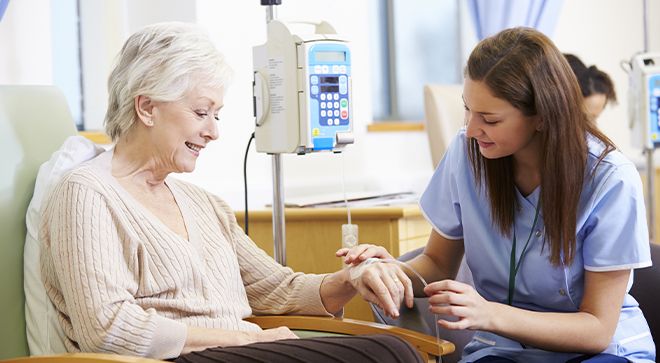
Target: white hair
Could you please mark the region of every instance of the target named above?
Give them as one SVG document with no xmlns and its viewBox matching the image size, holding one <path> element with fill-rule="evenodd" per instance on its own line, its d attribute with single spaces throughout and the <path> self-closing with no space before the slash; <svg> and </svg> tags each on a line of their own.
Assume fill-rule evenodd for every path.
<svg viewBox="0 0 660 363">
<path fill-rule="evenodd" d="M 116 64 L 108 79 L 109 102 L 105 118 L 105 131 L 115 141 L 127 132 L 138 118 L 134 108 L 134 98 L 140 95 L 146 96 L 155 101 L 170 102 L 182 99 L 193 87 L 204 86 L 215 88 L 224 87 L 230 82 L 233 72 L 211 40 L 206 32 L 196 25 L 177 22 L 168 22 L 148 25 L 129 37 L 120 51 Z"/>
</svg>

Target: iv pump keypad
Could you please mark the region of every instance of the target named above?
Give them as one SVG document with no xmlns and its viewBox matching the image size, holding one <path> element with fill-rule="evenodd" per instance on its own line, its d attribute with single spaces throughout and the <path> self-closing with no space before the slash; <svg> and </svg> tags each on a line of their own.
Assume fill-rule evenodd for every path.
<svg viewBox="0 0 660 363">
<path fill-rule="evenodd" d="M 313 98 L 317 99 L 319 103 L 319 124 L 325 126 L 334 126 L 347 125 L 349 121 L 348 118 L 348 79 L 345 73 L 335 73 L 336 72 L 341 72 L 341 68 L 344 68 L 344 72 L 346 67 L 334 65 L 330 66 L 326 65 L 320 66 L 316 65 L 314 72 L 310 77 L 310 92 Z M 322 73 L 324 72 L 334 72 L 332 73 Z"/>
</svg>

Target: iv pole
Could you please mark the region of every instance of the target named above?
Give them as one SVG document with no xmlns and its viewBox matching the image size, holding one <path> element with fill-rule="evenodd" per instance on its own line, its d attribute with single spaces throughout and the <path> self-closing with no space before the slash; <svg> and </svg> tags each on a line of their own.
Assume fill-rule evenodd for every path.
<svg viewBox="0 0 660 363">
<path fill-rule="evenodd" d="M 646 184 L 647 192 L 647 202 L 646 200 L 647 211 L 649 239 L 652 244 L 654 241 L 655 233 L 654 229 L 655 211 L 655 197 L 654 199 L 655 189 L 654 181 L 655 177 L 654 156 L 654 147 L 645 146 L 643 151 L 646 155 L 647 185 Z M 648 0 L 643 0 L 643 17 L 644 53 L 648 52 L 649 45 L 648 42 Z"/>
<path fill-rule="evenodd" d="M 284 196 L 282 172 L 282 157 L 280 153 L 272 153 L 272 170 L 273 192 L 273 202 L 272 219 L 273 227 L 274 259 L 283 266 L 286 266 L 286 249 L 285 226 L 284 203 Z M 266 7 L 266 22 L 268 23 L 276 18 L 276 10 L 275 6 L 281 5 L 281 0 L 261 0 L 261 5 Z"/>
</svg>

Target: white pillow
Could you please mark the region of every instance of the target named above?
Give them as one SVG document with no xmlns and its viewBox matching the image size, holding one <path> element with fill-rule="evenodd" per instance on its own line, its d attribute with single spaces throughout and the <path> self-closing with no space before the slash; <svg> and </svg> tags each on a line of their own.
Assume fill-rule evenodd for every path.
<svg viewBox="0 0 660 363">
<path fill-rule="evenodd" d="M 41 278 L 40 257 L 41 244 L 38 238 L 42 203 L 56 184 L 65 173 L 80 164 L 93 158 L 105 150 L 82 136 L 72 136 L 67 138 L 59 150 L 54 153 L 49 160 L 41 165 L 36 179 L 33 196 L 27 210 L 26 219 L 27 230 L 24 251 L 24 279 L 26 326 L 28 344 L 31 355 L 53 354 L 66 352 L 64 344 L 65 335 L 58 322 L 57 313 L 47 295 Z"/>
</svg>

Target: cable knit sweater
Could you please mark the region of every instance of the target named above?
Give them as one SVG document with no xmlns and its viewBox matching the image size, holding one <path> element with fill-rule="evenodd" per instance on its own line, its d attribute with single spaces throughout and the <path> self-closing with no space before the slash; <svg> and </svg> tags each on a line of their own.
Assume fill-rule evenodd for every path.
<svg viewBox="0 0 660 363">
<path fill-rule="evenodd" d="M 184 345 L 188 326 L 254 331 L 260 327 L 242 320 L 252 314 L 296 314 L 329 315 L 321 302 L 320 285 L 325 275 L 298 274 L 278 264 L 250 240 L 238 225 L 231 209 L 221 199 L 191 184 L 172 178 L 165 179 L 182 213 L 189 236 L 187 241 L 172 231 L 131 196 L 110 174 L 112 154 L 111 150 L 84 164 L 63 178 L 54 189 L 43 211 L 40 238 L 43 244 L 41 256 L 42 276 L 48 295 L 59 314 L 59 320 L 67 338 L 66 344 L 68 351 L 109 352 L 158 358 L 178 357 Z"/>
</svg>

